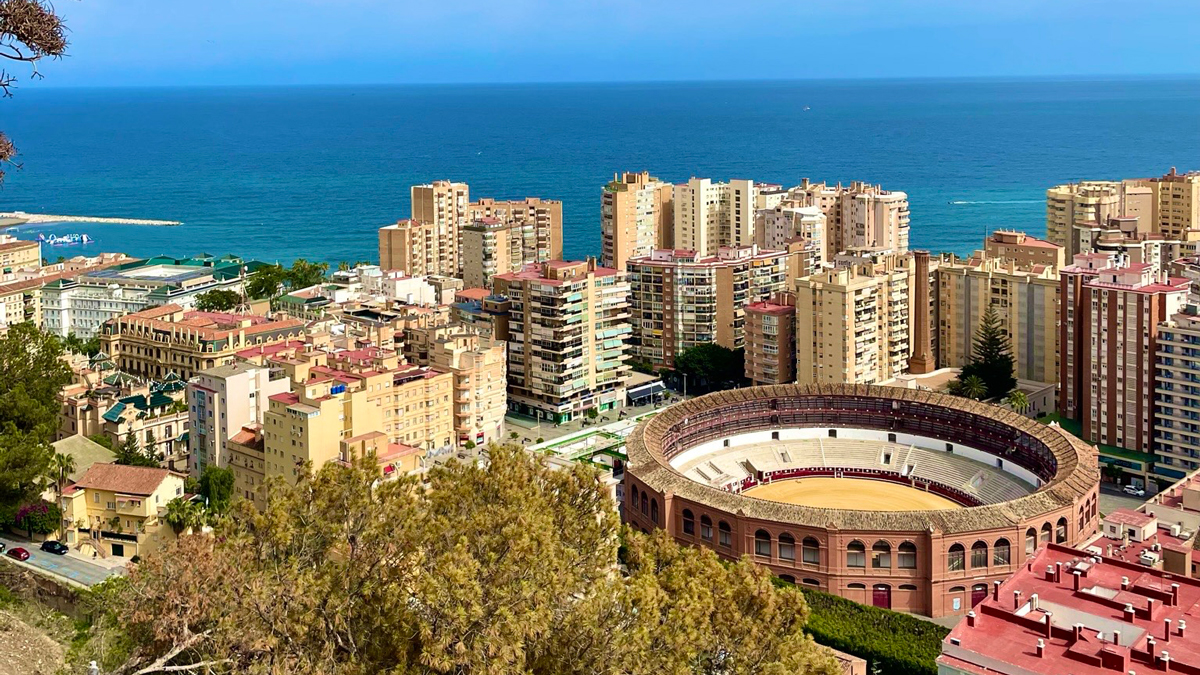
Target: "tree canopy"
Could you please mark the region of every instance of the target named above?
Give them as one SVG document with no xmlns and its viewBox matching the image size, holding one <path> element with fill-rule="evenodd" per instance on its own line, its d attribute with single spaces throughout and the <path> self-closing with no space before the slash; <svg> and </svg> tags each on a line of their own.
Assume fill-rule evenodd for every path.
<svg viewBox="0 0 1200 675">
<path fill-rule="evenodd" d="M 732 350 L 713 343 L 705 343 L 689 348 L 674 358 L 674 369 L 680 381 L 675 386 L 681 385 L 683 376 L 687 377 L 686 387 L 688 394 L 700 394 L 737 387 L 746 384 L 744 358 L 744 349 Z"/>
<path fill-rule="evenodd" d="M 63 351 L 59 340 L 40 331 L 29 322 L 10 326 L 7 333 L 0 339 L 0 507 L 11 507 L 36 495 L 51 466 L 53 451 L 50 445 L 58 426 L 57 392 L 71 380 L 71 371 L 62 359 Z"/>
<path fill-rule="evenodd" d="M 67 43 L 65 26 L 50 3 L 43 0 L 0 0 L 0 55 L 4 60 L 29 64 L 32 77 L 41 77 L 36 65 L 44 58 L 58 58 L 66 53 Z M 0 182 L 4 175 L 4 164 L 12 162 L 16 155 L 16 148 L 4 133 L 0 131 Z M 0 97 L 11 96 L 19 76 L 0 65 Z"/>
<path fill-rule="evenodd" d="M 956 382 L 951 385 L 951 392 L 977 399 L 992 399 L 1006 396 L 1017 384 L 1014 374 L 1014 364 L 1009 339 L 994 305 L 989 305 L 985 311 L 975 334 L 970 361 L 963 368 Z M 980 394 L 977 387 L 973 386 L 968 394 L 965 383 L 973 376 L 982 381 L 984 392 Z"/>
<path fill-rule="evenodd" d="M 160 467 L 160 462 L 152 446 L 148 445 L 144 447 L 139 445 L 138 440 L 133 433 L 128 433 L 120 446 L 114 449 L 115 459 L 116 464 L 137 466 Z"/>
<path fill-rule="evenodd" d="M 229 507 L 233 494 L 235 477 L 231 470 L 214 465 L 207 465 L 204 469 L 199 480 L 199 492 L 207 500 L 208 508 L 217 513 L 224 513 Z"/>
<path fill-rule="evenodd" d="M 246 282 L 246 293 L 249 298 L 276 298 L 282 291 L 304 288 L 320 283 L 325 280 L 325 275 L 329 268 L 328 263 L 315 263 L 302 259 L 297 259 L 289 269 L 279 265 L 267 265 L 250 274 Z"/>
<path fill-rule="evenodd" d="M 226 312 L 237 308 L 242 302 L 242 296 L 235 291 L 224 289 L 217 289 L 197 295 L 196 299 L 196 309 L 202 311 Z"/>
<path fill-rule="evenodd" d="M 264 513 L 239 500 L 211 535 L 185 535 L 163 552 L 146 556 L 126 579 L 110 583 L 100 627 L 116 632 L 80 651 L 80 659 L 98 659 L 107 670 L 159 672 L 166 667 L 212 668 L 214 672 L 581 674 L 832 674 L 839 671 L 829 653 L 803 634 L 807 608 L 800 591 L 774 588 L 768 571 L 749 562 L 725 565 L 709 550 L 678 547 L 664 532 L 652 538 L 627 532 L 622 569 L 618 567 L 619 526 L 608 495 L 589 467 L 552 470 L 517 446 L 492 447 L 487 466 L 459 465 L 432 469 L 427 487 L 408 477 L 381 483 L 372 457 L 347 466 L 332 463 L 294 485 L 269 480 Z"/>
</svg>

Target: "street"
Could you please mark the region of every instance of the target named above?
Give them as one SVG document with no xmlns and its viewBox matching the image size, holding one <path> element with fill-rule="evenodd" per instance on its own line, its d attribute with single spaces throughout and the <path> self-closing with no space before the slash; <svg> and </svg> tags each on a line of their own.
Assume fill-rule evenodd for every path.
<svg viewBox="0 0 1200 675">
<path fill-rule="evenodd" d="M 90 562 L 73 551 L 65 555 L 57 555 L 45 552 L 39 548 L 40 543 L 19 540 L 7 535 L 0 535 L 0 543 L 5 544 L 5 553 L 1 554 L 9 564 L 22 564 L 7 556 L 7 551 L 15 547 L 25 548 L 31 555 L 23 564 L 45 570 L 87 586 L 92 586 L 115 574 L 124 573 L 124 567 L 111 568 Z"/>
<path fill-rule="evenodd" d="M 1126 494 L 1122 491 L 1121 487 L 1108 483 L 1100 483 L 1099 510 L 1101 514 L 1107 514 L 1121 508 L 1126 508 L 1136 510 L 1145 502 L 1147 498 L 1141 498 Z"/>
</svg>

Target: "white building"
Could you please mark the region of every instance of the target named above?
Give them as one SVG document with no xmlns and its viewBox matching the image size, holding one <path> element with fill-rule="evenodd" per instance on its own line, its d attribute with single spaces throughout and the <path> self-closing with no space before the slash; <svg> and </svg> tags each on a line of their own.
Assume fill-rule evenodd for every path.
<svg viewBox="0 0 1200 675">
<path fill-rule="evenodd" d="M 713 183 L 710 179 L 693 177 L 687 183 L 674 185 L 674 243 L 676 248 L 694 251 L 699 256 L 715 255 L 721 246 L 745 247 L 755 244 L 756 185 L 750 180 L 732 180 L 727 183 Z"/>
<path fill-rule="evenodd" d="M 198 478 L 208 464 L 227 468 L 229 459 L 225 449 L 227 440 L 248 425 L 263 423 L 263 414 L 269 407 L 269 396 L 290 391 L 291 380 L 282 372 L 272 373 L 268 368 L 245 362 L 236 362 L 202 371 L 188 381 L 187 398 L 189 407 L 188 470 L 191 475 Z"/>
</svg>

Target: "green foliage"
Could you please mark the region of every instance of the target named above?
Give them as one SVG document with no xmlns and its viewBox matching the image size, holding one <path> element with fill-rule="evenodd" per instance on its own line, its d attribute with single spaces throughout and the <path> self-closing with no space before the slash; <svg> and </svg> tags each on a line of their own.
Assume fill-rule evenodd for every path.
<svg viewBox="0 0 1200 675">
<path fill-rule="evenodd" d="M 989 305 L 981 319 L 980 324 L 975 334 L 970 362 L 962 370 L 958 378 L 957 392 L 953 386 L 951 392 L 977 399 L 989 399 L 1003 397 L 1015 388 L 1014 362 L 1008 337 L 994 305 Z M 967 380 L 972 377 L 977 377 L 982 381 L 984 392 L 980 395 L 973 395 L 967 392 L 965 387 Z"/>
<path fill-rule="evenodd" d="M 59 529 L 62 517 L 61 509 L 55 504 L 41 500 L 21 506 L 15 512 L 11 525 L 32 534 L 38 534 L 43 535 L 55 532 Z"/>
<path fill-rule="evenodd" d="M 325 281 L 329 267 L 328 263 L 315 263 L 302 259 L 297 259 L 286 273 L 285 280 L 288 286 L 293 289 L 309 287 Z"/>
<path fill-rule="evenodd" d="M 215 465 L 207 465 L 204 470 L 199 481 L 199 492 L 207 501 L 208 508 L 215 513 L 220 514 L 225 512 L 228 508 L 233 494 L 234 484 L 234 473 L 229 469 L 219 467 Z"/>
<path fill-rule="evenodd" d="M 704 343 L 688 349 L 675 357 L 675 386 L 682 387 L 686 375 L 686 394 L 702 394 L 714 391 L 734 388 L 746 384 L 744 372 L 744 349 L 731 350 L 714 343 Z"/>
<path fill-rule="evenodd" d="M 0 339 L 0 505 L 14 506 L 35 496 L 40 490 L 43 479 L 49 469 L 53 453 L 50 443 L 58 425 L 58 391 L 71 380 L 70 370 L 62 359 L 63 347 L 58 339 L 42 332 L 29 322 L 10 326 L 7 333 Z"/>
<path fill-rule="evenodd" d="M 810 611 L 806 629 L 819 643 L 865 659 L 882 672 L 891 675 L 934 675 L 938 672 L 935 661 L 940 653 L 942 642 L 949 630 L 939 625 L 897 612 L 860 604 L 831 594 L 809 589 L 802 589 Z M 782 585 L 791 585 L 781 581 Z"/>
<path fill-rule="evenodd" d="M 600 413 L 598 411 L 594 406 L 586 411 L 586 417 L 590 420 L 594 420 L 598 418 Z"/>
<path fill-rule="evenodd" d="M 1029 409 L 1030 405 L 1027 394 L 1019 390 L 1014 390 L 1007 396 L 1006 401 L 1011 408 L 1015 411 L 1023 414 Z"/>
<path fill-rule="evenodd" d="M 196 309 L 202 311 L 226 312 L 236 309 L 242 302 L 242 298 L 240 294 L 235 291 L 224 289 L 217 289 L 196 296 Z"/>
<path fill-rule="evenodd" d="M 111 438 L 105 434 L 94 434 L 88 437 L 88 439 L 110 450 L 110 451 L 114 450 Z"/>
<path fill-rule="evenodd" d="M 83 340 L 72 333 L 67 336 L 63 342 L 65 348 L 73 353 L 94 356 L 100 352 L 100 341 L 98 335 L 87 340 Z"/>
<path fill-rule="evenodd" d="M 114 449 L 115 463 L 123 465 L 154 467 L 160 467 L 160 462 L 153 452 L 148 452 L 139 446 L 136 436 L 131 433 L 126 435 L 125 439 L 121 446 Z"/>
<path fill-rule="evenodd" d="M 198 530 L 204 522 L 203 512 L 200 505 L 193 501 L 177 497 L 167 503 L 164 521 L 178 534 L 190 529 Z"/>
<path fill-rule="evenodd" d="M 325 281 L 325 276 L 329 268 L 328 263 L 315 263 L 302 259 L 297 259 L 289 269 L 279 265 L 268 265 L 257 270 L 248 277 L 246 284 L 247 297 L 276 299 L 284 290 L 291 290 L 309 287 Z"/>
</svg>

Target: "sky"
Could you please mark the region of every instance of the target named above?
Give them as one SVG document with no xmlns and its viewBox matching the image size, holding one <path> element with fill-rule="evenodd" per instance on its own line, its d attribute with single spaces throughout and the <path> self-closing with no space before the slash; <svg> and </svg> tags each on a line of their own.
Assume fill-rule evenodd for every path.
<svg viewBox="0 0 1200 675">
<path fill-rule="evenodd" d="M 1200 10 L 1199 0 L 1179 0 L 1164 7 L 1106 0 L 848 0 L 818 3 L 789 0 L 420 0 L 58 0 L 54 3 L 70 28 L 70 56 L 40 68 L 47 78 L 37 86 L 124 86 L 708 80 L 861 78 L 1187 75 L 1200 73 Z"/>
</svg>

